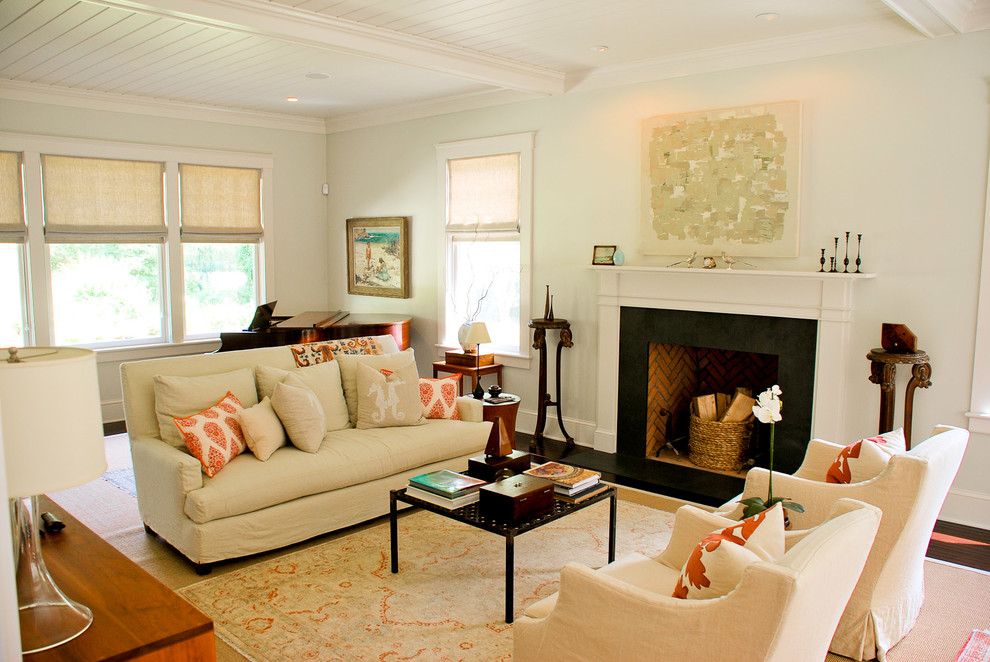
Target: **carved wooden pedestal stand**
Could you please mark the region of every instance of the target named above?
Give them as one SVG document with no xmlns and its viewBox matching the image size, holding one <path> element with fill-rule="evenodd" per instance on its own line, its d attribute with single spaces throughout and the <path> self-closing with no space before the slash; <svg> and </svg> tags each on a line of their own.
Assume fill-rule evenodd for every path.
<svg viewBox="0 0 990 662">
<path fill-rule="evenodd" d="M 893 353 L 881 348 L 875 348 L 866 356 L 871 362 L 871 382 L 881 386 L 881 395 L 879 421 L 879 434 L 893 430 L 895 373 L 897 364 L 912 365 L 912 376 L 906 388 L 903 426 L 907 449 L 911 450 L 911 436 L 914 392 L 918 387 L 927 388 L 931 386 L 930 378 L 932 371 L 928 355 L 921 351 L 901 353 Z"/>
<path fill-rule="evenodd" d="M 561 383 L 561 356 L 562 348 L 573 346 L 569 322 L 564 319 L 532 319 L 529 324 L 530 328 L 534 329 L 534 339 L 533 348 L 538 350 L 540 355 L 539 366 L 539 400 L 537 424 L 530 447 L 542 444 L 544 437 L 543 433 L 546 422 L 546 411 L 548 406 L 556 406 L 558 424 L 568 446 L 574 446 L 574 440 L 565 430 L 562 417 L 560 401 Z M 547 390 L 547 362 L 546 331 L 551 329 L 558 329 L 560 333 L 556 354 L 556 389 L 557 401 L 552 400 Z"/>
</svg>

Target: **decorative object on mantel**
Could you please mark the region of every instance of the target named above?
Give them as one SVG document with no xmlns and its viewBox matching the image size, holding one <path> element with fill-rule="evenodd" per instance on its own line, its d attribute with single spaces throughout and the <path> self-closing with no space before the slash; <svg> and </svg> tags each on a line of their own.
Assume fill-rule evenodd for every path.
<svg viewBox="0 0 990 662">
<path fill-rule="evenodd" d="M 616 246 L 612 245 L 595 245 L 593 255 L 593 264 L 598 265 L 614 265 L 614 255 L 616 251 Z"/>
<path fill-rule="evenodd" d="M 843 266 L 843 270 L 838 270 L 839 261 L 837 256 L 839 237 L 834 237 L 833 244 L 833 255 L 828 258 L 829 264 L 829 268 L 825 269 L 826 257 L 826 249 L 821 247 L 820 266 L 819 273 L 841 273 L 845 274 L 854 273 L 858 274 L 863 273 L 861 270 L 862 261 L 861 256 L 861 249 L 862 233 L 857 233 L 857 252 L 855 262 L 856 267 L 855 271 L 849 271 L 848 267 L 852 262 L 849 257 L 849 245 L 851 232 L 845 231 L 845 256 L 842 262 Z"/>
<path fill-rule="evenodd" d="M 706 256 L 703 260 L 703 269 L 713 269 L 717 267 L 717 263 L 715 258 L 711 256 Z"/>
<path fill-rule="evenodd" d="M 907 450 L 911 450 L 911 436 L 914 392 L 918 388 L 930 388 L 932 370 L 927 353 L 917 349 L 915 335 L 905 325 L 883 323 L 881 333 L 881 348 L 874 348 L 866 356 L 871 362 L 870 382 L 881 386 L 881 394 L 878 433 L 882 434 L 893 429 L 895 375 L 897 364 L 912 365 L 912 375 L 905 390 L 904 418 L 903 427 Z"/>
<path fill-rule="evenodd" d="M 845 256 L 843 262 L 844 266 L 843 273 L 848 273 L 849 259 L 849 242 L 850 232 L 846 230 L 845 235 Z"/>
<path fill-rule="evenodd" d="M 721 251 L 721 255 L 724 261 L 726 262 L 728 270 L 732 270 L 734 265 L 737 264 L 748 266 L 754 269 L 760 269 L 756 265 L 740 260 L 731 256 L 727 255 L 725 251 Z"/>
<path fill-rule="evenodd" d="M 617 266 L 623 265 L 625 260 L 624 252 L 620 249 L 616 248 L 616 249 L 613 255 L 613 264 Z"/>
<path fill-rule="evenodd" d="M 824 273 L 825 271 L 824 264 L 825 266 L 825 247 L 821 249 L 820 266 L 819 273 Z"/>
<path fill-rule="evenodd" d="M 834 241 L 834 245 L 833 256 L 831 259 L 831 264 L 830 273 L 838 273 L 837 266 L 838 262 L 837 257 L 837 249 L 839 238 L 835 236 Z"/>
<path fill-rule="evenodd" d="M 531 449 L 542 444 L 544 437 L 543 433 L 546 422 L 546 409 L 551 406 L 556 407 L 558 424 L 561 432 L 564 436 L 567 446 L 574 446 L 574 439 L 566 431 L 564 427 L 560 402 L 561 392 L 561 356 L 563 347 L 573 347 L 571 328 L 567 319 L 532 319 L 529 323 L 529 328 L 534 329 L 534 339 L 533 348 L 539 350 L 538 415 L 536 428 L 531 441 Z M 547 359 L 546 330 L 558 329 L 560 333 L 556 354 L 556 401 L 552 400 L 547 390 Z"/>
<path fill-rule="evenodd" d="M 642 194 L 639 252 L 646 255 L 682 255 L 694 250 L 718 252 L 723 249 L 732 254 L 749 257 L 798 257 L 798 247 L 801 116 L 801 102 L 786 102 L 676 114 L 643 119 L 641 130 Z"/>
<path fill-rule="evenodd" d="M 668 265 L 668 267 L 674 267 L 679 265 L 686 264 L 689 269 L 697 257 L 697 249 L 691 255 L 684 259 Z"/>
<path fill-rule="evenodd" d="M 861 263 L 860 250 L 861 252 L 861 245 L 862 233 L 857 233 L 857 256 L 855 261 L 856 267 L 855 273 L 862 273 L 860 269 Z"/>
<path fill-rule="evenodd" d="M 801 513 L 805 512 L 804 506 L 785 497 L 774 497 L 772 489 L 774 442 L 774 435 L 775 423 L 782 420 L 780 395 L 783 393 L 777 384 L 758 395 L 756 404 L 752 408 L 753 413 L 761 423 L 769 423 L 771 427 L 770 432 L 768 478 L 768 495 L 766 500 L 756 497 L 744 499 L 739 503 L 745 504 L 744 517 L 751 517 L 772 507 L 777 503 L 781 503 L 782 507 Z M 787 526 L 787 519 L 785 513 L 785 529 Z"/>
</svg>

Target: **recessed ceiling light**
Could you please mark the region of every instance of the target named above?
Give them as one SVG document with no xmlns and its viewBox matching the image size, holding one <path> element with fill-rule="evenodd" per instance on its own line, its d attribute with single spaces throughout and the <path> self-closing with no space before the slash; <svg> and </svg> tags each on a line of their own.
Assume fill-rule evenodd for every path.
<svg viewBox="0 0 990 662">
<path fill-rule="evenodd" d="M 760 19 L 767 21 L 774 21 L 779 17 L 779 13 L 769 12 L 761 13 L 755 16 L 755 18 Z"/>
<path fill-rule="evenodd" d="M 305 74 L 305 77 L 311 79 L 327 79 L 331 77 L 329 74 L 321 72 L 312 72 Z"/>
<path fill-rule="evenodd" d="M 299 98 L 298 97 L 290 96 L 288 97 L 286 97 L 286 101 L 289 102 L 298 102 L 299 100 Z"/>
<path fill-rule="evenodd" d="M 596 45 L 590 48 L 592 50 L 599 53 L 604 53 L 610 48 L 606 45 Z"/>
</svg>

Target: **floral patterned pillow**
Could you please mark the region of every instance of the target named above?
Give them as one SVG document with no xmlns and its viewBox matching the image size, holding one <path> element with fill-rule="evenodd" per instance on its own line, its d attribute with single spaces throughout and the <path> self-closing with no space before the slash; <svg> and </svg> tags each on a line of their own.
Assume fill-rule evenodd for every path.
<svg viewBox="0 0 990 662">
<path fill-rule="evenodd" d="M 232 459 L 245 450 L 246 444 L 244 436 L 239 420 L 239 414 L 245 410 L 239 399 L 229 390 L 225 397 L 214 406 L 197 414 L 182 418 L 172 418 L 184 440 L 188 449 L 202 463 L 204 471 L 208 476 L 213 477 Z"/>
<path fill-rule="evenodd" d="M 906 443 L 902 428 L 861 440 L 842 449 L 836 459 L 826 473 L 826 482 L 843 484 L 856 483 L 868 480 L 880 474 L 893 456 L 906 451 Z"/>
<path fill-rule="evenodd" d="M 686 599 L 705 599 L 719 597 L 732 591 L 738 584 L 746 568 L 751 564 L 762 560 L 776 562 L 784 555 L 784 526 L 782 506 L 778 503 L 770 509 L 725 528 L 713 532 L 704 538 L 695 548 L 684 564 L 672 597 Z"/>
<path fill-rule="evenodd" d="M 420 396 L 424 410 L 424 415 L 429 419 L 445 419 L 460 420 L 456 399 L 458 395 L 461 375 L 460 374 L 442 378 L 420 378 L 419 383 Z"/>
</svg>

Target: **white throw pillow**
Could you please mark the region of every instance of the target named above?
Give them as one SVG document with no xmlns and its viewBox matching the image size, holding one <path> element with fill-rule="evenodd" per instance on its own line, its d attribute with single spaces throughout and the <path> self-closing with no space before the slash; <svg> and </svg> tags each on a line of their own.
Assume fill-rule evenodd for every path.
<svg viewBox="0 0 990 662">
<path fill-rule="evenodd" d="M 176 447 L 185 447 L 185 442 L 173 422 L 174 418 L 184 418 L 201 412 L 211 407 L 224 398 L 228 391 L 234 394 L 243 407 L 251 407 L 258 403 L 253 370 L 248 367 L 230 372 L 191 377 L 163 375 L 154 375 L 153 380 L 156 416 L 158 420 L 161 439 Z"/>
<path fill-rule="evenodd" d="M 404 351 L 392 354 L 372 355 L 353 355 L 339 354 L 335 355 L 335 362 L 339 363 L 342 383 L 350 421 L 352 425 L 356 425 L 358 405 L 357 374 L 357 366 L 362 364 L 378 370 L 383 368 L 394 371 L 415 363 L 414 350 L 410 348 Z"/>
<path fill-rule="evenodd" d="M 341 382 L 340 367 L 336 361 L 328 361 L 308 367 L 291 370 L 284 370 L 264 365 L 257 366 L 255 370 L 259 397 L 272 396 L 276 382 L 291 383 L 297 386 L 302 385 L 310 389 L 315 393 L 323 408 L 326 419 L 326 432 L 347 428 L 350 424 L 347 406 Z M 290 382 L 290 377 L 295 380 Z"/>
<path fill-rule="evenodd" d="M 882 472 L 893 456 L 906 451 L 906 442 L 903 432 L 903 427 L 874 437 L 866 438 L 843 448 L 827 472 L 825 480 L 829 483 L 858 483 L 875 477 Z"/>
<path fill-rule="evenodd" d="M 258 460 L 265 461 L 279 448 L 289 443 L 283 426 L 271 403 L 270 398 L 266 396 L 262 401 L 253 407 L 244 410 L 240 412 L 241 427 L 248 447 Z"/>
<path fill-rule="evenodd" d="M 414 425 L 425 423 L 424 412 L 420 397 L 418 372 L 414 363 L 394 371 L 386 369 L 376 369 L 360 363 L 357 371 L 358 413 L 356 427 L 362 429 Z"/>
<path fill-rule="evenodd" d="M 318 451 L 326 432 L 326 421 L 322 407 L 313 391 L 309 388 L 289 385 L 281 382 L 275 385 L 271 400 L 274 411 L 281 421 L 292 444 L 301 450 L 312 453 Z"/>
<path fill-rule="evenodd" d="M 700 542 L 685 562 L 673 594 L 675 598 L 704 599 L 719 597 L 732 591 L 738 584 L 746 568 L 750 565 L 761 560 L 775 562 L 783 556 L 785 547 L 783 507 L 778 503 L 770 509 L 725 528 L 713 531 Z"/>
</svg>

